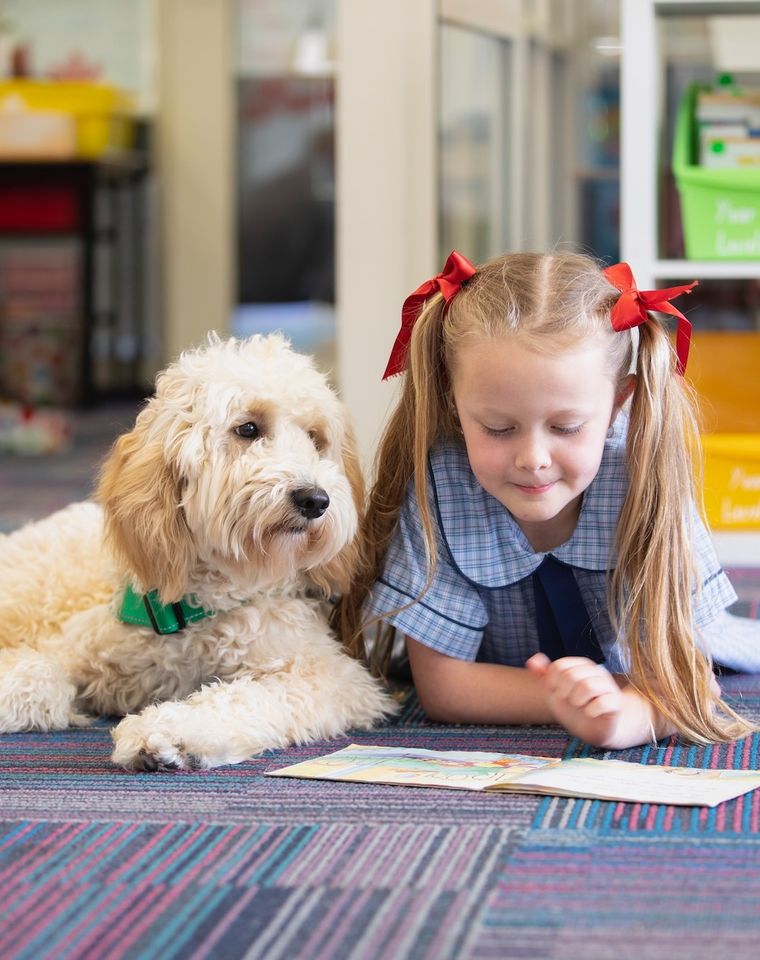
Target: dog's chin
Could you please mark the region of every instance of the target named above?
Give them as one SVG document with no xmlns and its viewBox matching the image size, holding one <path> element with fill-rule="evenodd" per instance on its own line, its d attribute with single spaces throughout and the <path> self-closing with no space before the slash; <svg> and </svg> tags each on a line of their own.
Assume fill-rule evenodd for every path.
<svg viewBox="0 0 760 960">
<path fill-rule="evenodd" d="M 321 564 L 327 562 L 333 558 L 345 544 L 335 538 L 333 530 L 318 521 L 303 521 L 296 518 L 288 518 L 270 526 L 260 543 L 263 554 L 269 558 L 269 562 L 276 566 L 280 561 L 286 564 L 292 564 L 300 570 L 309 569 L 316 563 Z"/>
<path fill-rule="evenodd" d="M 263 550 L 266 555 L 273 556 L 282 555 L 283 559 L 286 555 L 299 564 L 310 554 L 320 539 L 319 528 L 307 522 L 300 522 L 296 520 L 286 520 L 269 528 L 263 535 L 259 541 L 259 548 Z"/>
<path fill-rule="evenodd" d="M 314 531 L 307 522 L 299 523 L 294 521 L 280 523 L 268 531 L 267 539 L 272 540 L 276 540 L 282 538 L 290 540 L 305 537 L 309 537 Z"/>
</svg>

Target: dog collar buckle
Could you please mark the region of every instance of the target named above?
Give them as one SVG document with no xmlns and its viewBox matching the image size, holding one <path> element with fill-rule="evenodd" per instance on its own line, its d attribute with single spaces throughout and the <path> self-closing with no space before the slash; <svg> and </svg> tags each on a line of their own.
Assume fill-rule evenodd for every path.
<svg viewBox="0 0 760 960">
<path fill-rule="evenodd" d="M 131 586 L 127 585 L 122 596 L 117 616 L 120 621 L 131 625 L 153 629 L 156 634 L 163 635 L 173 634 L 182 630 L 189 624 L 213 616 L 214 612 L 196 604 L 190 597 L 185 596 L 178 602 L 170 604 L 162 604 L 156 590 L 143 594 L 136 593 Z"/>
</svg>

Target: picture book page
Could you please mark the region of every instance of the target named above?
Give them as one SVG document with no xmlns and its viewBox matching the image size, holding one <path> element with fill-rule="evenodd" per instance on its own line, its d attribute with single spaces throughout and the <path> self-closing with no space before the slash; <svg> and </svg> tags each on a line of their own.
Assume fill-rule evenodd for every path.
<svg viewBox="0 0 760 960">
<path fill-rule="evenodd" d="M 552 769 L 531 771 L 520 780 L 520 788 L 549 794 L 624 801 L 682 805 L 714 806 L 760 786 L 760 772 L 750 771 L 671 767 L 586 758 L 577 758 L 564 761 Z"/>
<path fill-rule="evenodd" d="M 436 751 L 424 749 L 351 745 L 337 752 L 275 771 L 270 771 L 268 775 L 356 781 L 414 786 L 432 786 L 457 789 L 482 790 L 498 787 L 502 788 L 527 773 L 559 764 L 560 760 L 552 758 L 470 751 Z"/>
<path fill-rule="evenodd" d="M 714 806 L 760 786 L 760 771 L 751 771 L 690 768 L 647 765 L 607 759 L 577 758 L 566 760 L 537 756 L 470 751 L 437 751 L 418 748 L 351 745 L 339 751 L 266 773 L 272 776 L 320 779 L 482 791 L 535 793 L 596 799 L 681 805 Z"/>
</svg>

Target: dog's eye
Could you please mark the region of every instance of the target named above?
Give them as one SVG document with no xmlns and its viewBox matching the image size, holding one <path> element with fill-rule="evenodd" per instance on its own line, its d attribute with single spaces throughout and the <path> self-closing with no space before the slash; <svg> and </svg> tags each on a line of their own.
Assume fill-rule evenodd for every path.
<svg viewBox="0 0 760 960">
<path fill-rule="evenodd" d="M 261 434 L 259 427 L 253 422 L 246 422 L 236 427 L 234 431 L 241 438 L 254 440 L 258 438 Z"/>
<path fill-rule="evenodd" d="M 322 451 L 326 445 L 325 436 L 317 429 L 312 429 L 308 431 L 308 435 L 314 446 L 318 452 Z"/>
</svg>

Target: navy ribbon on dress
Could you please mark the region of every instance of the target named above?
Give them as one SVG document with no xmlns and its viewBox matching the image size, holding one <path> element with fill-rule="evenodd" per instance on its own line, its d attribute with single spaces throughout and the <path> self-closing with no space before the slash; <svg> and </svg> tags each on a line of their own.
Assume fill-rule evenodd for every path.
<svg viewBox="0 0 760 960">
<path fill-rule="evenodd" d="M 565 656 L 586 657 L 600 664 L 605 659 L 594 633 L 593 627 L 571 567 L 548 554 L 532 576 L 540 650 L 552 661 Z"/>
</svg>

